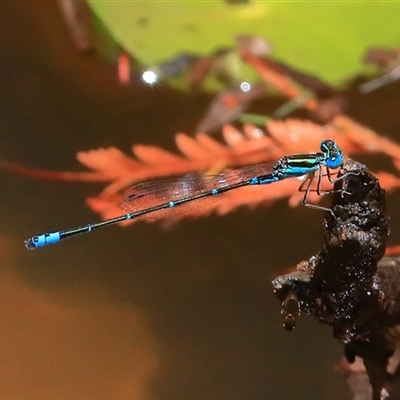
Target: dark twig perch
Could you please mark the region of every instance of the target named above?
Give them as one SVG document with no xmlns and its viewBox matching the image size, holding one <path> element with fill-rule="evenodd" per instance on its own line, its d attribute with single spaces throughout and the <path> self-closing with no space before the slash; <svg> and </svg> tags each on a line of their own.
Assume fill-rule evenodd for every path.
<svg viewBox="0 0 400 400">
<path fill-rule="evenodd" d="M 353 363 L 357 356 L 362 359 L 372 387 L 372 400 L 379 400 L 385 398 L 391 385 L 387 370 L 388 360 L 394 353 L 396 345 L 396 337 L 389 332 L 389 328 L 394 326 L 400 322 L 399 289 L 391 284 L 393 278 L 400 277 L 400 272 L 381 267 L 378 274 L 378 263 L 385 251 L 386 239 L 389 233 L 389 218 L 386 213 L 385 194 L 378 181 L 363 164 L 348 160 L 340 171 L 341 178 L 335 184 L 331 212 L 326 212 L 324 221 L 325 231 L 325 243 L 323 249 L 308 261 L 299 264 L 296 272 L 276 278 L 272 283 L 276 295 L 283 305 L 284 325 L 289 330 L 294 328 L 295 320 L 301 310 L 316 317 L 319 321 L 331 325 L 335 337 L 343 343 L 345 356 L 349 363 Z"/>
</svg>

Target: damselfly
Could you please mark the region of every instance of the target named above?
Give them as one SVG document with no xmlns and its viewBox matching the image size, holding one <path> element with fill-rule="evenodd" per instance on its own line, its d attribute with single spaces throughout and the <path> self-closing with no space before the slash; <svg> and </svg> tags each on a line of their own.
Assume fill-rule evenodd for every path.
<svg viewBox="0 0 400 400">
<path fill-rule="evenodd" d="M 320 146 L 321 152 L 304 154 L 298 154 L 282 157 L 277 162 L 260 164 L 245 167 L 232 171 L 228 171 L 212 176 L 200 176 L 194 179 L 182 179 L 173 181 L 153 182 L 135 185 L 126 191 L 125 200 L 122 207 L 127 213 L 121 216 L 75 228 L 40 234 L 25 241 L 26 247 L 31 250 L 51 244 L 76 235 L 91 232 L 98 228 L 133 219 L 149 214 L 167 210 L 184 205 L 189 205 L 198 201 L 249 185 L 262 185 L 280 181 L 288 178 L 306 176 L 299 189 L 305 191 L 303 204 L 313 207 L 320 208 L 306 203 L 308 193 L 311 189 L 311 185 L 316 173 L 318 178 L 316 190 L 319 195 L 324 166 L 326 168 L 328 179 L 332 182 L 330 170 L 339 168 L 343 163 L 343 153 L 333 140 L 324 140 Z"/>
</svg>

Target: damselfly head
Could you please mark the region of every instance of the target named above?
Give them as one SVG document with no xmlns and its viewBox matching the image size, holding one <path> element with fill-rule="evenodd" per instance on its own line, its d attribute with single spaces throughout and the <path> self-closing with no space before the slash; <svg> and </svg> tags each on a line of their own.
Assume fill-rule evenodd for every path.
<svg viewBox="0 0 400 400">
<path fill-rule="evenodd" d="M 323 140 L 325 141 L 321 142 L 320 148 L 323 153 L 324 153 L 325 157 L 325 164 L 328 168 L 333 169 L 339 168 L 339 167 L 343 164 L 344 156 L 342 151 L 333 140 Z"/>
</svg>

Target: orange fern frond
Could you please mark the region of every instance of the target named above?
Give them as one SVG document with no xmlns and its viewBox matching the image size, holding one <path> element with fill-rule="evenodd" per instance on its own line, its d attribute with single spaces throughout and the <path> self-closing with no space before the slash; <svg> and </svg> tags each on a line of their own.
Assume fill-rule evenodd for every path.
<svg viewBox="0 0 400 400">
<path fill-rule="evenodd" d="M 153 158 L 151 152 L 165 152 L 158 148 L 147 146 L 134 147 L 134 154 L 143 161 L 152 161 L 153 173 L 149 178 L 160 178 L 169 175 L 182 175 L 193 172 L 206 171 L 210 173 L 218 173 L 225 169 L 249 164 L 275 160 L 284 155 L 302 152 L 309 152 L 311 148 L 317 150 L 320 142 L 328 137 L 335 137 L 347 155 L 363 149 L 334 128 L 325 128 L 308 121 L 288 120 L 286 121 L 269 121 L 268 126 L 268 135 L 258 128 L 251 125 L 245 125 L 242 132 L 231 126 L 224 126 L 223 136 L 228 145 L 224 145 L 207 135 L 199 133 L 194 139 L 181 133 L 176 136 L 177 145 L 184 157 L 174 155 L 170 158 L 170 153 L 165 153 L 167 157 Z M 262 187 L 250 187 L 220 195 L 210 202 L 203 202 L 201 207 L 192 207 L 184 213 L 168 214 L 168 221 L 177 221 L 183 218 L 195 218 L 207 215 L 213 212 L 219 215 L 223 215 L 243 206 L 252 207 L 263 205 L 268 205 L 281 198 L 288 198 L 289 206 L 296 206 L 303 200 L 303 194 L 297 191 L 299 184 L 298 180 L 289 180 Z M 118 202 L 127 186 L 139 180 L 132 170 L 129 175 L 115 183 L 111 183 L 99 196 L 89 198 L 87 203 L 95 211 L 101 213 L 103 218 L 109 218 L 120 214 Z M 394 190 L 400 186 L 400 179 L 388 173 L 379 173 L 383 186 L 390 190 Z M 315 203 L 320 200 L 316 193 L 310 193 L 309 201 Z M 156 216 L 152 221 L 163 218 Z M 141 155 L 136 152 L 140 147 Z"/>
<path fill-rule="evenodd" d="M 73 181 L 92 182 L 98 182 L 107 181 L 102 173 L 94 172 L 84 172 L 62 171 L 52 171 L 32 168 L 6 160 L 0 158 L 0 168 L 1 168 L 15 174 L 41 180 Z"/>
<path fill-rule="evenodd" d="M 133 158 L 114 147 L 97 149 L 78 153 L 76 158 L 91 172 L 52 172 L 27 168 L 4 162 L 0 165 L 12 171 L 37 178 L 84 181 L 105 181 L 107 185 L 100 194 L 86 199 L 89 207 L 106 219 L 121 215 L 120 204 L 125 190 L 132 185 L 139 182 L 195 173 L 216 174 L 226 170 L 246 165 L 277 160 L 284 155 L 317 151 L 322 140 L 334 137 L 347 156 L 357 152 L 382 151 L 394 157 L 398 145 L 382 138 L 366 128 L 362 129 L 356 124 L 343 117 L 339 128 L 337 124 L 325 128 L 309 121 L 293 120 L 280 121 L 276 120 L 269 120 L 266 131 L 249 124 L 245 124 L 242 132 L 231 126 L 225 126 L 222 131 L 225 144 L 205 134 L 200 133 L 194 137 L 179 132 L 175 137 L 175 142 L 181 154 L 176 154 L 156 146 L 142 145 L 132 145 Z M 221 216 L 243 206 L 254 207 L 260 205 L 268 205 L 281 198 L 288 198 L 289 205 L 294 206 L 302 201 L 303 194 L 298 192 L 299 180 L 292 179 L 262 187 L 249 187 L 217 196 L 211 201 L 203 202 L 201 207 L 192 206 L 183 213 L 168 215 L 169 220 L 175 221 L 188 217 L 196 218 L 214 212 Z M 390 174 L 382 172 L 378 174 L 382 184 L 388 191 L 400 188 L 400 179 Z M 364 136 L 368 134 L 372 141 L 361 141 L 357 135 L 350 131 L 356 130 L 358 134 L 364 129 Z M 312 192 L 308 201 L 319 202 L 319 197 Z M 154 215 L 155 219 L 160 219 L 163 215 Z M 399 168 L 399 161 L 394 163 Z"/>
</svg>

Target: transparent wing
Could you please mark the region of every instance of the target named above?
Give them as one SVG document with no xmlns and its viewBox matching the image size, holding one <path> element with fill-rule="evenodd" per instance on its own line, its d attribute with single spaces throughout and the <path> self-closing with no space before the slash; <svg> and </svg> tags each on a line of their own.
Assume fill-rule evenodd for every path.
<svg viewBox="0 0 400 400">
<path fill-rule="evenodd" d="M 212 194 L 212 192 L 221 189 L 226 189 L 239 183 L 248 181 L 255 177 L 272 173 L 275 163 L 265 163 L 251 166 L 247 166 L 240 169 L 224 172 L 217 175 L 192 175 L 174 179 L 142 183 L 134 185 L 125 192 L 124 199 L 121 207 L 125 213 L 131 213 L 166 204 L 165 209 L 154 211 L 139 218 L 163 218 L 167 212 L 172 216 L 178 213 L 187 212 L 193 209 L 222 199 L 225 192 L 220 194 Z M 170 207 L 169 203 L 183 200 L 188 199 L 185 203 Z"/>
</svg>

